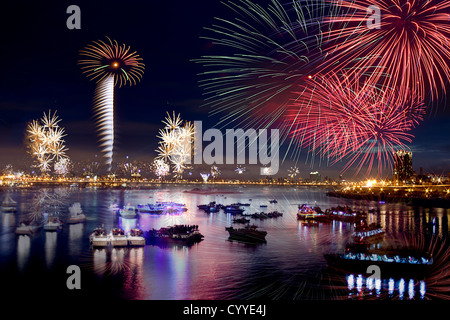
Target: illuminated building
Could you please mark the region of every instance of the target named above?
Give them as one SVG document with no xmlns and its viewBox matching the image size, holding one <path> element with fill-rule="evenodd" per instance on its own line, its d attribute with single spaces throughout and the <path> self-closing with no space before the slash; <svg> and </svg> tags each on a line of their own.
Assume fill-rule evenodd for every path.
<svg viewBox="0 0 450 320">
<path fill-rule="evenodd" d="M 399 182 L 407 182 L 411 181 L 413 177 L 412 158 L 412 152 L 400 150 L 394 153 L 394 166 L 393 175 L 394 181 Z"/>
</svg>

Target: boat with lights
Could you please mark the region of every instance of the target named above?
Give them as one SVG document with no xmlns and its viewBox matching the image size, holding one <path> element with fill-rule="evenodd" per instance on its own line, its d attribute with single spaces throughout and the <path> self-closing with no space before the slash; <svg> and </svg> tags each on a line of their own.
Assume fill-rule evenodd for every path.
<svg viewBox="0 0 450 320">
<path fill-rule="evenodd" d="M 93 230 L 89 237 L 90 243 L 93 247 L 105 247 L 109 246 L 110 242 L 110 238 L 107 233 L 105 229 L 102 227 L 98 227 Z"/>
<path fill-rule="evenodd" d="M 354 230 L 352 234 L 353 241 L 356 243 L 365 243 L 370 244 L 379 242 L 383 240 L 385 233 L 381 226 L 375 223 L 368 224 L 363 220 L 360 224 L 356 225 Z"/>
<path fill-rule="evenodd" d="M 299 210 L 297 214 L 297 219 L 305 221 L 310 220 L 314 220 L 318 222 L 324 222 L 328 221 L 328 218 L 326 214 L 322 211 L 320 207 L 316 206 L 312 206 L 305 204 L 303 204 L 298 206 Z"/>
<path fill-rule="evenodd" d="M 126 237 L 127 237 L 129 247 L 130 246 L 145 246 L 146 242 L 145 237 L 144 239 L 144 234 L 142 230 L 137 228 L 134 228 L 130 230 Z"/>
<path fill-rule="evenodd" d="M 144 232 L 144 236 L 148 244 L 192 244 L 200 241 L 205 237 L 199 232 L 198 225 L 176 225 L 172 226 L 164 227 L 158 230 L 154 229 Z"/>
<path fill-rule="evenodd" d="M 263 230 L 257 230 L 258 227 L 255 225 L 246 225 L 245 227 L 241 228 L 235 228 L 231 226 L 229 227 L 225 227 L 225 230 L 229 232 L 229 239 L 232 239 L 247 242 L 266 242 L 265 238 L 267 234 L 267 232 Z"/>
<path fill-rule="evenodd" d="M 119 213 L 122 218 L 131 219 L 135 218 L 136 216 L 136 209 L 135 207 L 130 205 L 126 205 L 125 207 L 119 210 Z"/>
<path fill-rule="evenodd" d="M 123 229 L 119 228 L 113 228 L 109 236 L 110 240 L 110 242 L 109 242 L 112 247 L 124 247 L 128 245 L 128 240 Z"/>
<path fill-rule="evenodd" d="M 359 220 L 364 219 L 367 215 L 366 213 L 359 211 L 354 210 L 351 208 L 347 206 L 340 206 L 336 207 L 333 207 L 329 209 L 327 209 L 325 213 L 329 218 L 329 219 L 334 220 L 346 222 L 355 222 Z"/>
</svg>

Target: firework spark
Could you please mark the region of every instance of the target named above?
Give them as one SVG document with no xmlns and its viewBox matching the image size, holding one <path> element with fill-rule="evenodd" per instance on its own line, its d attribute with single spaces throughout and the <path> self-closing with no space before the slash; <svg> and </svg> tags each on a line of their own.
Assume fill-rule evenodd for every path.
<svg viewBox="0 0 450 320">
<path fill-rule="evenodd" d="M 240 175 L 244 173 L 246 170 L 246 168 L 245 167 L 237 166 L 237 168 L 235 170 L 236 173 Z"/>
<path fill-rule="evenodd" d="M 424 112 L 423 102 L 417 97 L 413 98 L 413 94 L 408 95 L 410 100 L 404 100 L 404 96 L 399 96 L 395 90 L 386 89 L 382 90 L 367 84 L 361 85 L 345 75 L 334 75 L 326 77 L 318 77 L 310 80 L 311 84 L 301 88 L 302 94 L 294 103 L 287 124 L 296 123 L 296 128 L 292 133 L 299 144 L 310 149 L 314 153 L 332 160 L 332 165 L 348 156 L 350 160 L 346 163 L 343 172 L 356 163 L 356 174 L 360 171 L 363 166 L 367 164 L 367 174 L 371 171 L 376 160 L 378 164 L 378 173 L 381 174 L 383 168 L 392 165 L 394 151 L 406 148 L 405 142 L 411 142 L 413 137 L 409 132 L 413 128 L 422 120 Z"/>
<path fill-rule="evenodd" d="M 224 3 L 237 16 L 230 20 L 216 18 L 217 23 L 210 28 L 206 28 L 211 35 L 204 38 L 212 42 L 214 48 L 226 48 L 226 53 L 220 52 L 215 55 L 208 55 L 194 61 L 207 69 L 201 76 L 200 85 L 207 96 L 206 105 L 214 110 L 213 114 L 222 112 L 226 114 L 218 124 L 236 123 L 238 127 L 265 128 L 281 123 L 296 87 L 309 77 L 315 65 L 324 58 L 321 52 L 322 39 L 320 19 L 313 18 L 313 13 L 321 13 L 324 9 L 324 1 L 292 1 L 285 5 L 276 0 L 271 0 L 268 6 L 264 7 L 249 0 Z M 285 139 L 289 128 L 280 127 L 280 135 Z"/>
<path fill-rule="evenodd" d="M 341 24 L 341 28 L 331 28 L 324 34 L 326 50 L 338 64 L 339 69 L 347 68 L 362 71 L 361 76 L 367 76 L 367 81 L 373 84 L 382 84 L 386 87 L 396 88 L 399 95 L 405 95 L 411 92 L 415 93 L 421 98 L 425 98 L 429 91 L 431 98 L 437 97 L 439 88 L 445 92 L 445 87 L 450 75 L 450 34 L 449 19 L 450 1 L 426 0 L 385 0 L 381 1 L 371 0 L 328 0 L 338 8 L 340 13 L 326 18 L 325 21 L 334 24 Z M 381 18 L 379 27 L 368 30 L 367 23 L 371 18 L 372 12 L 368 12 L 368 7 L 375 7 L 380 9 Z M 365 56 L 365 59 L 357 59 Z"/>
<path fill-rule="evenodd" d="M 101 142 L 108 171 L 111 170 L 113 156 L 114 138 L 114 87 L 117 86 L 121 87 L 125 85 L 136 85 L 142 77 L 144 72 L 144 65 L 139 55 L 135 52 L 131 52 L 129 47 L 124 44 L 121 46 L 114 40 L 107 38 L 107 42 L 99 41 L 95 41 L 91 44 L 87 45 L 79 54 L 86 59 L 79 60 L 79 65 L 89 79 L 97 82 L 97 86 L 94 101 L 94 111 Z"/>
<path fill-rule="evenodd" d="M 292 179 L 294 179 L 300 172 L 298 168 L 294 166 L 295 167 L 291 167 L 288 171 L 288 176 Z"/>
<path fill-rule="evenodd" d="M 35 161 L 35 166 L 39 168 L 42 173 L 51 171 L 51 164 L 55 161 L 56 163 L 67 158 L 66 153 L 67 149 L 65 145 L 65 141 L 63 139 L 66 135 L 64 129 L 58 125 L 61 120 L 56 114 L 56 110 L 53 114 L 50 110 L 47 115 L 45 112 L 43 118 L 39 120 L 34 120 L 28 124 L 26 133 L 27 139 L 27 146 L 28 152 Z"/>
<path fill-rule="evenodd" d="M 193 124 L 190 122 L 185 122 L 183 126 L 183 120 L 181 120 L 180 115 L 175 115 L 175 111 L 172 118 L 168 112 L 167 117 L 163 120 L 164 128 L 159 130 L 158 138 L 160 139 L 159 145 L 157 150 L 158 154 L 157 158 L 171 164 L 176 178 L 181 178 L 185 169 L 187 169 L 191 159 L 193 146 L 192 141 L 195 132 Z"/>
</svg>

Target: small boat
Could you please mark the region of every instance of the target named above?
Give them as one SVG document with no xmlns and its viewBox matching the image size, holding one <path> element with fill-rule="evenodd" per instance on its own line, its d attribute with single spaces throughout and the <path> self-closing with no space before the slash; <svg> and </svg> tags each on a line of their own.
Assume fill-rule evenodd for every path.
<svg viewBox="0 0 450 320">
<path fill-rule="evenodd" d="M 347 206 L 343 207 L 339 206 L 338 207 L 334 207 L 326 210 L 326 213 L 330 219 L 335 220 L 347 222 L 355 222 L 366 217 L 366 213 L 358 211 L 353 210 L 349 207 Z"/>
<path fill-rule="evenodd" d="M 137 212 L 140 214 L 163 214 L 164 212 L 163 208 L 149 204 L 143 205 L 139 204 L 138 206 L 137 204 Z"/>
<path fill-rule="evenodd" d="M 136 217 L 136 208 L 133 206 L 128 205 L 124 207 L 125 208 L 119 210 L 119 212 L 122 218 L 132 219 Z"/>
<path fill-rule="evenodd" d="M 376 243 L 382 241 L 385 234 L 385 233 L 381 227 L 381 226 L 374 223 L 368 225 L 364 222 L 363 221 L 360 225 L 356 226 L 354 231 L 352 234 L 353 239 L 355 243 Z"/>
<path fill-rule="evenodd" d="M 127 235 L 128 245 L 133 246 L 145 246 L 146 242 L 146 241 L 143 235 L 143 231 L 142 230 L 137 228 L 134 228 L 130 230 L 130 231 Z"/>
<path fill-rule="evenodd" d="M 107 234 L 105 229 L 101 227 L 99 227 L 95 229 L 94 230 L 89 237 L 90 243 L 93 247 L 106 247 L 108 246 L 110 242 L 110 238 Z"/>
<path fill-rule="evenodd" d="M 279 202 L 275 199 L 268 201 L 272 204 L 275 204 Z"/>
<path fill-rule="evenodd" d="M 80 203 L 77 202 L 77 203 L 72 204 L 69 208 L 70 215 L 68 219 L 67 218 L 67 223 L 72 224 L 81 223 L 86 221 L 86 217 L 82 211 Z"/>
<path fill-rule="evenodd" d="M 235 214 L 242 214 L 244 211 L 245 210 L 239 207 L 241 206 L 235 205 L 230 205 L 225 207 L 225 211 L 226 213 Z"/>
<path fill-rule="evenodd" d="M 232 239 L 248 242 L 266 242 L 265 238 L 267 234 L 267 232 L 265 231 L 257 230 L 258 227 L 254 225 L 248 225 L 243 228 L 233 228 L 232 226 L 228 227 L 225 227 L 225 230 L 229 232 L 229 238 Z"/>
<path fill-rule="evenodd" d="M 32 225 L 29 221 L 21 221 L 15 231 L 16 234 L 19 235 L 32 235 L 38 228 L 38 226 L 36 226 Z"/>
<path fill-rule="evenodd" d="M 250 221 L 250 220 L 243 217 L 239 218 L 233 219 L 233 223 L 239 223 L 243 224 L 251 222 Z"/>
<path fill-rule="evenodd" d="M 57 231 L 61 229 L 63 224 L 61 220 L 57 217 L 52 216 L 48 216 L 45 223 L 44 224 L 44 230 L 47 231 Z"/>
<path fill-rule="evenodd" d="M 144 232 L 144 236 L 146 239 L 148 244 L 179 244 L 177 243 L 189 245 L 200 241 L 205 237 L 199 232 L 198 225 L 175 225 L 170 227 L 161 228 L 158 230 L 154 229 Z"/>
<path fill-rule="evenodd" d="M 9 213 L 16 212 L 17 210 L 17 202 L 10 197 L 9 193 L 7 193 L 4 200 L 2 201 L 1 208 L 3 212 Z"/>
<path fill-rule="evenodd" d="M 110 237 L 110 245 L 113 247 L 123 247 L 128 245 L 128 240 L 123 229 L 118 228 L 114 228 L 111 230 Z"/>
<path fill-rule="evenodd" d="M 299 210 L 297 214 L 297 219 L 302 220 L 315 220 L 321 222 L 329 221 L 328 220 L 327 215 L 319 208 L 321 207 L 314 206 L 310 206 L 306 204 L 302 204 L 304 205 L 299 205 Z"/>
</svg>

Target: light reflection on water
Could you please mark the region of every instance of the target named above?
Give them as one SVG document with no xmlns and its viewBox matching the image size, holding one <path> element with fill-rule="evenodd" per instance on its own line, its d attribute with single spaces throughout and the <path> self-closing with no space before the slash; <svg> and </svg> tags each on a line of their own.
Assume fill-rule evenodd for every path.
<svg viewBox="0 0 450 320">
<path fill-rule="evenodd" d="M 19 204 L 19 212 L 12 214 L 2 213 L 0 232 L 0 254 L 3 261 L 15 264 L 17 270 L 32 272 L 31 264 L 41 260 L 46 270 L 53 272 L 57 261 L 63 266 L 79 262 L 81 267 L 99 278 L 105 292 L 112 288 L 102 280 L 108 275 L 121 283 L 113 287 L 114 294 L 127 299 L 235 299 L 243 298 L 298 299 L 332 299 L 337 297 L 321 284 L 322 272 L 327 266 L 323 253 L 343 251 L 353 229 L 352 223 L 335 222 L 313 226 L 306 226 L 296 220 L 297 205 L 304 203 L 316 204 L 323 209 L 333 206 L 348 204 L 362 210 L 375 209 L 368 217 L 369 221 L 380 223 L 390 237 L 406 231 L 424 232 L 424 222 L 437 221 L 433 226 L 436 234 L 448 234 L 448 209 L 415 208 L 400 204 L 381 204 L 326 197 L 324 189 L 314 188 L 221 186 L 222 193 L 206 195 L 182 192 L 194 186 L 163 186 L 151 190 L 103 190 L 73 189 L 55 192 L 59 202 L 63 203 L 60 215 L 63 220 L 67 213 L 67 207 L 74 202 L 79 202 L 88 219 L 84 224 L 70 225 L 65 224 L 60 232 L 45 232 L 42 228 L 31 237 L 14 235 L 14 231 L 20 220 L 26 217 L 30 206 L 36 199 L 36 191 L 48 197 L 53 191 L 26 190 L 10 193 Z M 144 230 L 156 229 L 176 224 L 196 224 L 205 237 L 204 241 L 190 247 L 178 246 L 147 246 L 140 248 L 90 249 L 87 238 L 94 228 L 102 225 L 108 230 L 118 226 L 127 231 L 136 226 Z M 222 212 L 207 214 L 197 209 L 197 205 L 212 202 L 227 204 L 239 202 L 250 204 L 245 213 L 266 212 L 276 210 L 284 213 L 282 217 L 271 219 L 250 221 L 268 232 L 265 244 L 251 245 L 229 240 L 225 227 L 232 223 L 233 216 Z M 378 280 L 356 275 L 344 275 L 349 298 L 365 296 L 410 299 L 425 296 L 426 282 L 415 282 L 410 279 L 386 279 Z M 157 201 L 171 201 L 185 203 L 189 211 L 183 213 L 158 215 L 144 214 L 135 219 L 124 219 L 110 209 L 114 203 L 121 207 L 128 203 L 132 205 L 153 203 Z M 278 199 L 278 204 L 269 204 L 270 199 Z M 224 191 L 239 191 L 243 193 L 228 194 Z"/>
<path fill-rule="evenodd" d="M 421 280 L 408 279 L 400 278 L 398 281 L 392 278 L 386 279 L 373 278 L 369 277 L 364 277 L 360 274 L 356 275 L 354 274 L 350 274 L 346 276 L 348 292 L 348 298 L 352 299 L 367 298 L 381 298 L 387 295 L 391 299 L 397 299 L 402 300 L 406 299 L 410 300 L 417 299 L 425 299 L 426 289 L 425 281 Z"/>
</svg>

